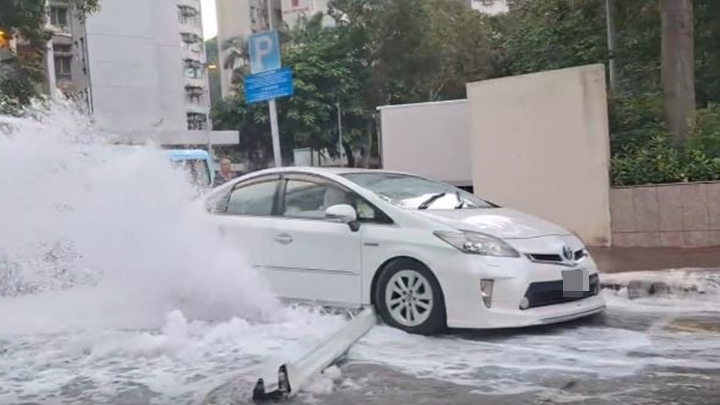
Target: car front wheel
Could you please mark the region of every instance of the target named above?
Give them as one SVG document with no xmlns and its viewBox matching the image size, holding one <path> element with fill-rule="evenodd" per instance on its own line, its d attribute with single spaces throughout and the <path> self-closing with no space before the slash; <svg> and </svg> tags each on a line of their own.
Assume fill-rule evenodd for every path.
<svg viewBox="0 0 720 405">
<path fill-rule="evenodd" d="M 379 314 L 385 323 L 410 333 L 428 335 L 437 333 L 446 328 L 446 319 L 444 299 L 440 286 L 433 274 L 426 266 L 408 259 L 401 259 L 391 263 L 383 270 L 378 281 L 375 300 Z"/>
</svg>

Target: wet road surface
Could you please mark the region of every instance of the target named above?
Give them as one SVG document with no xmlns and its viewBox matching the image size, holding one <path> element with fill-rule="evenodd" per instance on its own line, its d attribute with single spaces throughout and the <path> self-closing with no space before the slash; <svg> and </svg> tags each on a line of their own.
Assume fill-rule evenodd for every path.
<svg viewBox="0 0 720 405">
<path fill-rule="evenodd" d="M 717 296 L 652 298 L 633 300 L 608 294 L 608 309 L 602 314 L 570 323 L 509 331 L 457 331 L 436 337 L 413 336 L 379 324 L 353 347 L 345 360 L 286 403 L 299 405 L 382 404 L 442 404 L 455 405 L 496 404 L 500 405 L 549 404 L 717 405 L 720 397 L 720 301 Z M 250 404 L 251 391 L 258 374 L 248 369 L 293 343 L 306 351 L 343 325 L 343 320 L 310 318 L 315 325 L 299 324 L 254 326 L 235 322 L 208 329 L 200 338 L 177 332 L 156 336 L 138 335 L 88 346 L 67 337 L 45 342 L 41 335 L 26 343 L 0 342 L 0 362 L 5 363 L 22 354 L 24 360 L 14 368 L 0 369 L 0 380 L 15 384 L 12 390 L 0 383 L 0 404 L 101 405 L 199 404 L 211 389 L 229 381 L 207 404 Z M 305 327 L 310 333 L 291 335 Z M 150 374 L 153 385 L 144 384 Z M 254 338 L 246 338 L 247 333 L 258 333 Z M 76 353 L 66 353 L 75 346 Z"/>
<path fill-rule="evenodd" d="M 603 314 L 572 323 L 524 330 L 483 332 L 459 331 L 433 339 L 432 346 L 425 343 L 414 348 L 427 354 L 427 367 L 447 367 L 448 362 L 461 364 L 462 378 L 447 377 L 449 373 L 427 373 L 417 368 L 392 365 L 393 358 L 380 365 L 373 356 L 366 356 L 367 346 L 381 344 L 381 340 L 372 336 L 379 331 L 402 337 L 401 333 L 378 327 L 359 343 L 340 366 L 342 376 L 336 379 L 329 393 L 302 393 L 290 400 L 290 404 L 381 405 L 404 403 L 461 405 L 490 404 L 506 405 L 557 404 L 608 405 L 613 404 L 658 405 L 718 405 L 720 396 L 720 312 L 702 310 L 685 312 L 656 310 L 647 312 L 610 308 Z M 507 354 L 507 362 L 498 364 L 471 364 L 478 350 L 491 349 L 497 343 Z M 589 338 L 585 348 L 582 341 L 570 341 L 575 332 L 591 336 L 596 332 L 601 335 L 599 341 L 618 338 L 617 347 L 610 341 L 604 347 Z M 246 392 L 216 397 L 215 404 L 251 403 Z M 557 358 L 552 355 L 517 357 L 522 350 L 543 352 L 555 343 L 557 348 Z M 464 356 L 463 352 L 442 356 L 444 345 L 459 351 L 466 350 L 467 362 L 457 361 Z M 567 356 L 568 351 L 585 351 L 584 357 Z M 516 340 L 521 347 L 504 346 Z M 616 370 L 607 371 L 614 363 Z M 604 366 L 593 370 L 598 363 Z M 405 350 L 413 350 L 411 343 Z M 628 344 L 634 338 L 637 344 Z M 521 363 L 511 361 L 510 356 Z"/>
</svg>

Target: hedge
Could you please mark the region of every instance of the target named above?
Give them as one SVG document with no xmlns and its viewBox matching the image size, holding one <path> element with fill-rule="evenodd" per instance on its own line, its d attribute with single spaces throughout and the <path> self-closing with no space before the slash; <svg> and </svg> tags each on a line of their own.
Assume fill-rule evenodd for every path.
<svg viewBox="0 0 720 405">
<path fill-rule="evenodd" d="M 711 105 L 697 110 L 690 139 L 681 145 L 675 145 L 666 127 L 663 117 L 662 97 L 653 94 L 631 97 L 611 98 L 609 105 L 612 159 L 611 164 L 612 185 L 623 186 L 680 182 L 720 180 L 720 105 Z"/>
</svg>

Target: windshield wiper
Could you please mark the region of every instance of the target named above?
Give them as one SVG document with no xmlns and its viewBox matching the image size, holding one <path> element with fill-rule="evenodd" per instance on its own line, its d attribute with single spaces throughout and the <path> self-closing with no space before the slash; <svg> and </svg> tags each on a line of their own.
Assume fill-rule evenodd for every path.
<svg viewBox="0 0 720 405">
<path fill-rule="evenodd" d="M 458 202 L 455 206 L 454 209 L 460 209 L 464 206 L 465 202 L 465 201 L 461 196 L 459 191 L 455 191 L 457 192 L 455 194 Z"/>
<path fill-rule="evenodd" d="M 444 197 L 446 194 L 446 192 L 441 192 L 430 197 L 418 206 L 419 211 L 420 210 L 424 210 L 428 208 L 431 204 L 440 198 Z"/>
</svg>

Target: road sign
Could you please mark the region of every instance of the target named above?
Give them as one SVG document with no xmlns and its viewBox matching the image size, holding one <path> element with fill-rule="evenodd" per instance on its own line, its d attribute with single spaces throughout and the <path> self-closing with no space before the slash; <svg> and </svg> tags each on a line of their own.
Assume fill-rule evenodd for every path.
<svg viewBox="0 0 720 405">
<path fill-rule="evenodd" d="M 266 101 L 281 97 L 292 96 L 294 91 L 292 79 L 292 73 L 289 67 L 277 69 L 247 76 L 244 83 L 245 99 L 247 104 Z"/>
<path fill-rule="evenodd" d="M 272 30 L 250 35 L 248 39 L 251 73 L 256 74 L 271 70 L 275 70 L 281 68 L 281 61 L 279 41 L 277 31 Z"/>
</svg>

